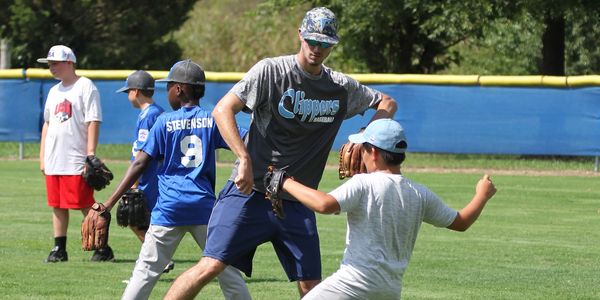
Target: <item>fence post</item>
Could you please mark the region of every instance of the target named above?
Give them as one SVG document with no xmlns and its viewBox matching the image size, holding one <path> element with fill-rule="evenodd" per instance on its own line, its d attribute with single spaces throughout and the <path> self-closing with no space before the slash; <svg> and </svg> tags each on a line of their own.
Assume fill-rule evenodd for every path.
<svg viewBox="0 0 600 300">
<path fill-rule="evenodd" d="M 594 173 L 598 173 L 599 167 L 599 156 L 595 156 L 595 160 Z"/>
<path fill-rule="evenodd" d="M 19 144 L 19 160 L 23 160 L 24 158 L 24 145 L 23 141 L 20 141 Z"/>
<path fill-rule="evenodd" d="M 7 39 L 1 39 L 0 37 L 0 69 L 8 69 L 11 67 L 10 62 L 10 45 Z"/>
</svg>

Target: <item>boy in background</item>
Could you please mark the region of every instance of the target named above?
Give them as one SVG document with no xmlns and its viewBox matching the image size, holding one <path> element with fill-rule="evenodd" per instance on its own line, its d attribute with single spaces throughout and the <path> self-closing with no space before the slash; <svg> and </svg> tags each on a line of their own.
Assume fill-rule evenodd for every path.
<svg viewBox="0 0 600 300">
<path fill-rule="evenodd" d="M 134 108 L 140 109 L 136 125 L 135 138 L 132 148 L 131 162 L 133 162 L 137 154 L 146 141 L 150 130 L 156 121 L 159 115 L 163 113 L 164 109 L 155 103 L 152 98 L 155 86 L 154 79 L 150 74 L 143 70 L 139 70 L 131 74 L 127 77 L 125 86 L 116 91 L 127 93 L 128 99 Z M 132 185 L 132 189 L 140 189 L 144 195 L 148 209 L 152 211 L 158 195 L 158 180 L 156 172 L 158 162 L 153 160 L 144 171 L 137 181 Z M 129 227 L 143 244 L 144 238 L 147 228 Z"/>
<path fill-rule="evenodd" d="M 43 116 L 44 122 L 41 133 L 40 154 L 40 170 L 45 176 L 48 206 L 53 208 L 53 231 L 55 245 L 44 262 L 51 263 L 68 261 L 68 255 L 66 250 L 69 219 L 69 210 L 80 210 L 85 217 L 95 201 L 94 196 L 94 189 L 87 184 L 82 176 L 84 172 L 86 157 L 95 156 L 102 119 L 102 113 L 99 91 L 91 80 L 85 77 L 77 75 L 75 71 L 76 57 L 71 48 L 63 45 L 56 45 L 51 47 L 46 57 L 36 60 L 41 63 L 47 63 L 52 76 L 61 81 L 51 88 L 46 99 Z M 114 261 L 114 255 L 110 246 L 95 250 L 91 261 Z"/>
<path fill-rule="evenodd" d="M 151 74 L 142 70 L 138 70 L 129 75 L 126 80 L 125 86 L 115 91 L 118 93 L 122 92 L 127 94 L 129 101 L 134 108 L 140 109 L 136 124 L 135 137 L 132 148 L 131 163 L 133 161 L 147 139 L 150 130 L 158 117 L 164 112 L 163 108 L 154 102 L 153 98 L 155 87 L 155 81 Z M 143 193 L 147 209 L 151 212 L 155 205 L 158 195 L 158 179 L 157 175 L 158 161 L 152 160 L 140 177 L 131 187 L 132 190 L 137 189 Z M 132 230 L 138 239 L 143 243 L 148 226 L 143 228 L 133 225 L 127 226 Z M 170 261 L 163 272 L 167 273 L 174 268 L 174 262 Z"/>
</svg>

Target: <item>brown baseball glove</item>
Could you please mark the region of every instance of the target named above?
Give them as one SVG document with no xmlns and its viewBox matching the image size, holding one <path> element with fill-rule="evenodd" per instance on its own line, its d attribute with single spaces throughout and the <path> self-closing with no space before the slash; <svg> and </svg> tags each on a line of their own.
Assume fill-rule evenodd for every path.
<svg viewBox="0 0 600 300">
<path fill-rule="evenodd" d="M 83 250 L 87 251 L 105 248 L 107 246 L 109 233 L 109 229 L 111 218 L 110 212 L 106 209 L 104 205 L 100 203 L 95 203 L 88 212 L 82 224 L 81 230 L 82 238 L 82 246 Z"/>
<path fill-rule="evenodd" d="M 361 155 L 362 144 L 356 144 L 351 142 L 347 142 L 347 143 L 341 146 L 339 153 L 339 180 L 343 179 L 348 178 L 360 173 L 365 173 L 367 172 L 365 164 L 362 162 Z"/>
</svg>

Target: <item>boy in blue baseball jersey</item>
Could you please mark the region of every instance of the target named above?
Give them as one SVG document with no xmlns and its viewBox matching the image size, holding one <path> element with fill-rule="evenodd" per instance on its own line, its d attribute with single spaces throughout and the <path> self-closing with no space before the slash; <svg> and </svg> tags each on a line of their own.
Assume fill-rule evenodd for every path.
<svg viewBox="0 0 600 300">
<path fill-rule="evenodd" d="M 135 134 L 132 150 L 131 162 L 133 162 L 137 154 L 142 148 L 148 137 L 150 131 L 157 119 L 164 111 L 162 107 L 155 103 L 152 98 L 155 88 L 154 79 L 147 71 L 139 70 L 134 72 L 127 77 L 125 86 L 115 92 L 120 92 L 127 93 L 128 99 L 134 108 L 140 109 L 140 113 L 137 118 Z M 158 179 L 157 174 L 158 160 L 151 160 L 149 164 L 136 182 L 130 187 L 139 189 L 143 192 L 147 206 L 150 212 L 154 208 L 158 194 Z M 130 226 L 131 229 L 143 244 L 144 238 L 147 228 L 139 228 Z"/>
<path fill-rule="evenodd" d="M 186 232 L 190 232 L 201 249 L 205 245 L 208 221 L 215 201 L 214 191 L 216 167 L 215 150 L 219 148 L 228 148 L 217 128 L 210 113 L 197 105 L 204 94 L 205 75 L 201 67 L 189 59 L 177 63 L 172 67 L 167 78 L 159 81 L 167 82 L 168 101 L 174 111 L 162 114 L 151 129 L 147 139 L 115 191 L 104 204 L 109 210 L 117 201 L 142 173 L 152 160 L 163 160 L 157 169 L 159 194 L 151 215 L 151 222 L 131 277 L 121 299 L 148 299 L 153 288 Z M 251 299 L 240 272 L 230 266 L 218 279 L 226 299 Z M 239 128 L 241 136 L 245 134 L 245 130 Z"/>
</svg>

